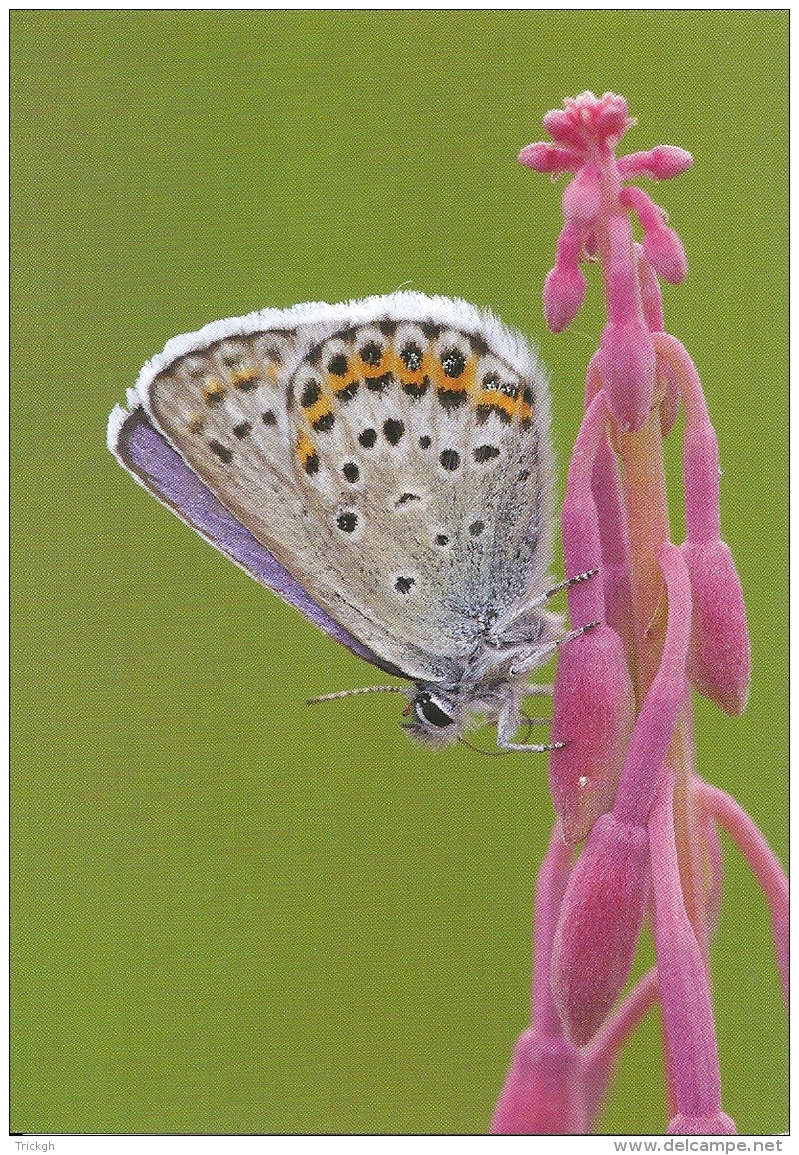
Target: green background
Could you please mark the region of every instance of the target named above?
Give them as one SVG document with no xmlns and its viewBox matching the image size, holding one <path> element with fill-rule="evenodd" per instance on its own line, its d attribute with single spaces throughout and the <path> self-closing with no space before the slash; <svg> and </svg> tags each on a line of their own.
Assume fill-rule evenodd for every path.
<svg viewBox="0 0 799 1155">
<path fill-rule="evenodd" d="M 106 414 L 169 336 L 262 306 L 390 292 L 402 284 L 473 299 L 539 339 L 552 373 L 560 487 L 580 416 L 583 374 L 602 322 L 595 270 L 588 305 L 569 331 L 555 338 L 544 330 L 539 296 L 559 227 L 560 188 L 516 164 L 517 149 L 542 136 L 541 115 L 583 89 L 622 91 L 640 125 L 624 139 L 627 152 L 667 141 L 691 150 L 695 169 L 655 190 L 689 253 L 688 282 L 666 290 L 667 327 L 684 341 L 701 371 L 723 454 L 723 530 L 736 555 L 748 604 L 753 650 L 753 688 L 745 717 L 732 720 L 701 700 L 696 706 L 699 771 L 740 798 L 784 861 L 787 855 L 787 419 L 787 12 L 43 12 L 12 12 L 12 528 L 13 532 L 12 1129 L 45 1132 L 484 1132 L 528 1001 L 532 887 L 552 821 L 543 757 L 480 758 L 460 747 L 437 755 L 411 745 L 398 728 L 398 699 L 368 697 L 307 709 L 306 695 L 372 683 L 376 674 L 250 580 L 132 483 L 105 451 Z M 787 1129 L 787 1041 L 765 905 L 738 854 L 726 843 L 726 894 L 713 960 L 725 1107 L 745 1133 Z M 601 1125 L 606 1132 L 660 1131 L 664 1125 L 659 1029 L 653 1013 L 626 1048 Z M 679 536 L 679 434 L 669 446 Z"/>
</svg>

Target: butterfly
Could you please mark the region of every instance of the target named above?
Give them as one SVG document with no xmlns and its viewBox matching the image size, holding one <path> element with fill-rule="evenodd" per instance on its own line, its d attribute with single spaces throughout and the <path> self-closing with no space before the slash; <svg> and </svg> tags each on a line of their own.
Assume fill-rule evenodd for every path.
<svg viewBox="0 0 799 1155">
<path fill-rule="evenodd" d="M 145 364 L 123 407 L 113 409 L 108 426 L 108 448 L 139 483 L 224 554 L 358 656 L 407 683 L 406 729 L 417 739 L 436 746 L 452 742 L 477 721 L 497 723 L 498 747 L 517 751 L 553 748 L 514 742 L 531 673 L 546 661 L 564 637 L 561 617 L 548 609 L 554 509 L 548 382 L 538 358 L 522 335 L 504 326 L 496 316 L 461 300 L 404 291 L 339 304 L 309 303 L 222 320 L 168 342 L 162 353 Z"/>
</svg>

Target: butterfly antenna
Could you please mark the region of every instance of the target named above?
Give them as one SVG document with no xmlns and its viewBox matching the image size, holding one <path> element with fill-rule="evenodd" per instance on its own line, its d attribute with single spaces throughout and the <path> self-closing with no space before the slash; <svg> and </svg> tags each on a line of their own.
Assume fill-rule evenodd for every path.
<svg viewBox="0 0 799 1155">
<path fill-rule="evenodd" d="M 392 693 L 403 694 L 407 691 L 402 687 L 390 685 L 380 685 L 382 686 L 361 687 L 335 692 L 313 697 L 306 700 L 306 704 L 313 704 L 346 698 L 354 695 L 374 693 Z"/>
</svg>

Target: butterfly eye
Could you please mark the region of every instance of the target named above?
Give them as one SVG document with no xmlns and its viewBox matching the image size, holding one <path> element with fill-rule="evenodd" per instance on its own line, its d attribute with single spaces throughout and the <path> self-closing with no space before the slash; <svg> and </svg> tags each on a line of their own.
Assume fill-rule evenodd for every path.
<svg viewBox="0 0 799 1155">
<path fill-rule="evenodd" d="M 418 696 L 414 704 L 417 717 L 439 728 L 444 728 L 453 724 L 453 719 L 440 708 L 438 704 L 434 701 L 429 693 L 423 693 Z"/>
</svg>

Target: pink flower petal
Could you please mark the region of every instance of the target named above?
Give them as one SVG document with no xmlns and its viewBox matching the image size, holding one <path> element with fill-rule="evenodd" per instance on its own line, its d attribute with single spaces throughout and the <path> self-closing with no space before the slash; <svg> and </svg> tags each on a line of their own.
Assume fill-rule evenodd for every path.
<svg viewBox="0 0 799 1155">
<path fill-rule="evenodd" d="M 543 292 L 544 314 L 547 325 L 551 332 L 557 333 L 569 326 L 581 308 L 586 290 L 586 280 L 580 269 L 576 267 L 571 268 L 565 265 L 556 265 L 547 276 Z"/>
<path fill-rule="evenodd" d="M 662 279 L 671 284 L 681 284 L 687 274 L 687 260 L 680 238 L 674 230 L 665 226 L 645 231 L 643 242 L 643 249 L 645 257 Z"/>
</svg>

